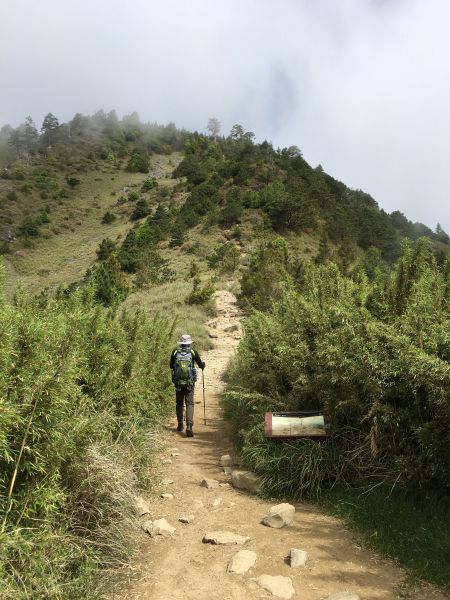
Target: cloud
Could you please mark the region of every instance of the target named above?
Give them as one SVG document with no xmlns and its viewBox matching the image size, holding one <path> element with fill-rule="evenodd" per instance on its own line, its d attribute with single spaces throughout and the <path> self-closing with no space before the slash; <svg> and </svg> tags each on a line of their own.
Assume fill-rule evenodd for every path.
<svg viewBox="0 0 450 600">
<path fill-rule="evenodd" d="M 18 0 L 3 7 L 0 44 L 1 123 L 17 124 L 29 113 L 38 121 L 50 110 L 62 120 L 70 119 L 75 112 L 92 113 L 100 108 L 115 109 L 121 114 L 137 110 L 143 119 L 162 122 L 173 121 L 191 129 L 204 129 L 209 116 L 218 116 L 227 132 L 236 121 L 255 133 L 258 139 L 269 139 L 277 146 L 298 145 L 312 165 L 321 163 L 326 170 L 349 185 L 367 190 L 388 211 L 399 209 L 410 218 L 434 226 L 438 220 L 450 232 L 450 213 L 447 207 L 447 194 L 450 186 L 450 40 L 447 31 L 450 15 L 450 4 L 445 0 L 282 0 L 219 0 L 167 0 L 163 3 L 152 0 L 98 0 L 94 2 L 67 0 Z"/>
</svg>

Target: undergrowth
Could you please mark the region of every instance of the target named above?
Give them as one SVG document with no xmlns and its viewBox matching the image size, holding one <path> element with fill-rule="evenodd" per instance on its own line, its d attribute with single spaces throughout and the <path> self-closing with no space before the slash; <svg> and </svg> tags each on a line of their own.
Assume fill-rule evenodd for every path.
<svg viewBox="0 0 450 600">
<path fill-rule="evenodd" d="M 415 576 L 443 585 L 448 583 L 448 546 L 442 532 L 448 530 L 448 505 L 444 499 L 449 491 L 450 349 L 450 262 L 438 266 L 427 240 L 421 239 L 415 248 L 406 243 L 394 271 L 377 265 L 370 280 L 363 270 L 357 270 L 350 276 L 344 276 L 333 263 L 300 267 L 296 280 L 286 271 L 280 274 L 277 286 L 268 286 L 252 274 L 253 262 L 243 277 L 242 293 L 247 301 L 258 306 L 244 323 L 244 335 L 227 375 L 227 389 L 223 396 L 224 416 L 231 421 L 245 465 L 262 476 L 264 495 L 323 501 L 365 536 L 378 549 L 402 562 Z M 333 434 L 326 441 L 266 439 L 264 432 L 264 413 L 270 411 L 294 411 L 319 410 L 329 415 Z"/>
<path fill-rule="evenodd" d="M 162 376 L 171 347 L 172 327 L 166 320 L 157 316 L 151 319 L 138 312 L 131 313 L 102 307 L 95 303 L 95 289 L 87 285 L 72 294 L 61 292 L 54 298 L 32 297 L 20 291 L 12 304 L 0 300 L 0 489 L 0 586 L 2 598 L 99 599 L 115 582 L 114 574 L 125 568 L 133 548 L 133 529 L 130 525 L 136 493 L 150 482 L 152 457 L 158 445 L 155 430 L 169 409 L 170 382 Z"/>
</svg>

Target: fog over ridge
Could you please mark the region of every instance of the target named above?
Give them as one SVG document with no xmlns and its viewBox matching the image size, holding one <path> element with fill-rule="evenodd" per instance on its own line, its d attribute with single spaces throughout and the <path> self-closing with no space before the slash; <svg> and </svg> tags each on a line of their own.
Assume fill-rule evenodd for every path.
<svg viewBox="0 0 450 600">
<path fill-rule="evenodd" d="M 450 233 L 450 215 L 447 198 L 450 182 L 450 3 L 445 0 L 341 0 L 300 0 L 193 1 L 170 0 L 160 4 L 153 0 L 95 1 L 18 0 L 3 6 L 0 45 L 0 126 L 6 123 L 16 126 L 30 113 L 38 125 L 49 110 L 65 122 L 77 112 L 92 114 L 100 108 L 117 110 L 119 114 L 137 111 L 142 119 L 164 123 L 173 121 L 179 126 L 203 131 L 209 116 L 218 117 L 226 134 L 236 121 L 255 133 L 258 140 L 269 139 L 276 146 L 298 145 L 313 167 L 319 163 L 333 176 L 372 195 L 386 211 L 401 210 L 408 217 L 434 227 L 438 221 Z"/>
</svg>

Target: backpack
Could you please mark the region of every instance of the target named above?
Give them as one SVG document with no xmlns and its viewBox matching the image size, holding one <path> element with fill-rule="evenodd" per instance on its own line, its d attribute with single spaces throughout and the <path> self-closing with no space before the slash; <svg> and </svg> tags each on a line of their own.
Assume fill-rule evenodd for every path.
<svg viewBox="0 0 450 600">
<path fill-rule="evenodd" d="M 177 389 L 186 389 L 190 390 L 194 385 L 196 380 L 196 370 L 194 367 L 194 351 L 191 349 L 184 350 L 178 348 L 175 352 L 174 369 L 173 367 L 172 381 Z"/>
</svg>

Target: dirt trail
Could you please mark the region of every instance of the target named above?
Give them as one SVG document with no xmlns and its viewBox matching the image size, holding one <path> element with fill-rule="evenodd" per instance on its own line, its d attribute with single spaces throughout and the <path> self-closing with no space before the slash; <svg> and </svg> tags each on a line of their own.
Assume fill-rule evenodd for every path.
<svg viewBox="0 0 450 600">
<path fill-rule="evenodd" d="M 317 507 L 306 504 L 297 504 L 294 524 L 287 528 L 271 529 L 259 523 L 270 507 L 280 501 L 265 501 L 227 486 L 207 490 L 198 485 L 203 478 L 214 478 L 224 483 L 230 481 L 218 464 L 220 456 L 232 450 L 232 443 L 218 407 L 217 395 L 222 386 L 221 377 L 238 343 L 241 328 L 239 311 L 233 295 L 226 290 L 217 293 L 217 317 L 208 322 L 216 347 L 206 354 L 207 425 L 203 425 L 202 386 L 197 384 L 196 394 L 195 437 L 188 439 L 175 431 L 175 417 L 167 432 L 167 450 L 161 459 L 170 458 L 173 464 L 163 464 L 163 477 L 174 481 L 162 485 L 161 491 L 173 494 L 173 499 L 156 498 L 151 504 L 151 519 L 164 518 L 177 529 L 171 538 L 145 538 L 138 568 L 139 577 L 123 599 L 179 600 L 183 599 L 235 600 L 273 598 L 271 594 L 260 588 L 252 579 L 262 574 L 287 576 L 291 578 L 295 589 L 294 599 L 320 600 L 335 592 L 351 591 L 359 594 L 362 600 L 396 599 L 405 574 L 396 565 L 355 544 L 350 533 L 336 520 L 322 513 Z M 202 543 L 204 532 L 222 530 L 249 536 L 250 540 L 244 547 L 257 553 L 257 563 L 246 575 L 231 575 L 226 572 L 228 561 L 242 546 L 216 546 Z M 308 552 L 308 561 L 305 568 L 291 568 L 285 559 L 292 547 Z M 428 588 L 414 594 L 409 598 L 443 600 L 445 595 Z M 189 524 L 178 523 L 179 516 L 193 514 L 195 520 Z M 178 452 L 181 456 L 172 456 L 172 452 Z"/>
</svg>

